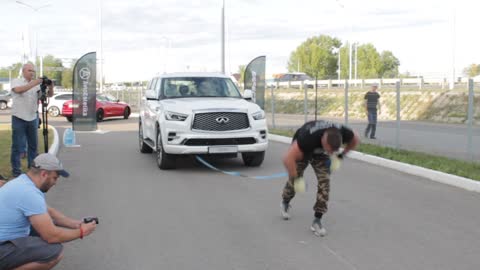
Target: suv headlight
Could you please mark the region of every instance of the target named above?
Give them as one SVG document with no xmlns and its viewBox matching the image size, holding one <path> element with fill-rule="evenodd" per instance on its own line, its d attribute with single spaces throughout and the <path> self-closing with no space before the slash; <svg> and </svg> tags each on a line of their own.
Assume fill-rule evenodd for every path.
<svg viewBox="0 0 480 270">
<path fill-rule="evenodd" d="M 256 120 L 260 120 L 265 119 L 265 113 L 262 109 L 261 111 L 256 112 L 252 114 L 253 119 Z"/>
<path fill-rule="evenodd" d="M 174 112 L 167 111 L 166 110 L 165 115 L 166 120 L 175 121 L 185 121 L 188 116 L 187 114 L 183 114 Z"/>
</svg>

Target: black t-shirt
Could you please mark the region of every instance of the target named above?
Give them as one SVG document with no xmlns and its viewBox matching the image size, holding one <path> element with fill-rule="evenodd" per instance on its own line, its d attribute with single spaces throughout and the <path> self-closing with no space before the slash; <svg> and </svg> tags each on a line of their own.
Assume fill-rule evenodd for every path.
<svg viewBox="0 0 480 270">
<path fill-rule="evenodd" d="M 321 142 L 321 138 L 325 131 L 329 128 L 335 128 L 339 130 L 342 136 L 342 140 L 343 144 L 348 144 L 353 140 L 354 134 L 352 130 L 348 127 L 344 125 L 322 120 L 312 121 L 306 123 L 301 127 L 297 130 L 293 138 L 293 141 L 297 140 L 300 149 L 305 155 L 320 154 L 326 154 L 322 146 Z"/>
<path fill-rule="evenodd" d="M 376 92 L 370 91 L 365 94 L 364 98 L 367 102 L 367 109 L 377 109 L 378 100 L 380 99 L 380 95 Z"/>
</svg>

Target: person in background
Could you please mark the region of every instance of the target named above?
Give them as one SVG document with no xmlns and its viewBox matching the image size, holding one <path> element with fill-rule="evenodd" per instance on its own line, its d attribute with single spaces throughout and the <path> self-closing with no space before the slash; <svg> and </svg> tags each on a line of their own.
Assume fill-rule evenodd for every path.
<svg viewBox="0 0 480 270">
<path fill-rule="evenodd" d="M 380 96 L 378 92 L 377 93 L 378 86 L 379 85 L 375 83 L 371 86 L 371 90 L 366 93 L 364 97 L 365 101 L 365 106 L 367 113 L 368 120 L 368 124 L 364 133 L 364 137 L 368 137 L 371 139 L 376 139 L 375 135 L 376 131 L 377 119 L 377 110 L 378 108 L 378 113 L 380 113 L 380 101 L 379 103 Z"/>
</svg>

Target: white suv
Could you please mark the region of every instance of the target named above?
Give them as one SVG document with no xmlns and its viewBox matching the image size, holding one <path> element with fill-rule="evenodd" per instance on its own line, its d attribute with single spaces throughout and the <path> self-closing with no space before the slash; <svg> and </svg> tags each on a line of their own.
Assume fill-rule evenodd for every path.
<svg viewBox="0 0 480 270">
<path fill-rule="evenodd" d="M 224 155 L 230 157 L 236 157 L 239 152 L 246 166 L 260 166 L 264 159 L 264 155 L 268 145 L 265 113 L 257 104 L 247 101 L 251 96 L 251 90 L 246 90 L 243 98 L 236 86 L 229 77 L 222 74 L 212 73 L 172 73 L 153 78 L 149 83 L 141 104 L 139 123 L 139 139 L 140 153 L 150 153 L 154 151 L 157 153 L 157 163 L 160 169 L 174 169 L 177 155 Z"/>
</svg>

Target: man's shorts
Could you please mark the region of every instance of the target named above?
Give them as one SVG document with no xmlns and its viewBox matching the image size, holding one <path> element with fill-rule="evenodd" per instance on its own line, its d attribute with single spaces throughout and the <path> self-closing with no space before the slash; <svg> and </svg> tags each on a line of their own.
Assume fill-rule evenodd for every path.
<svg viewBox="0 0 480 270">
<path fill-rule="evenodd" d="M 39 237 L 29 236 L 3 242 L 0 243 L 0 269 L 12 269 L 31 262 L 47 263 L 57 258 L 61 253 L 63 249 L 62 244 L 49 244 Z"/>
</svg>

